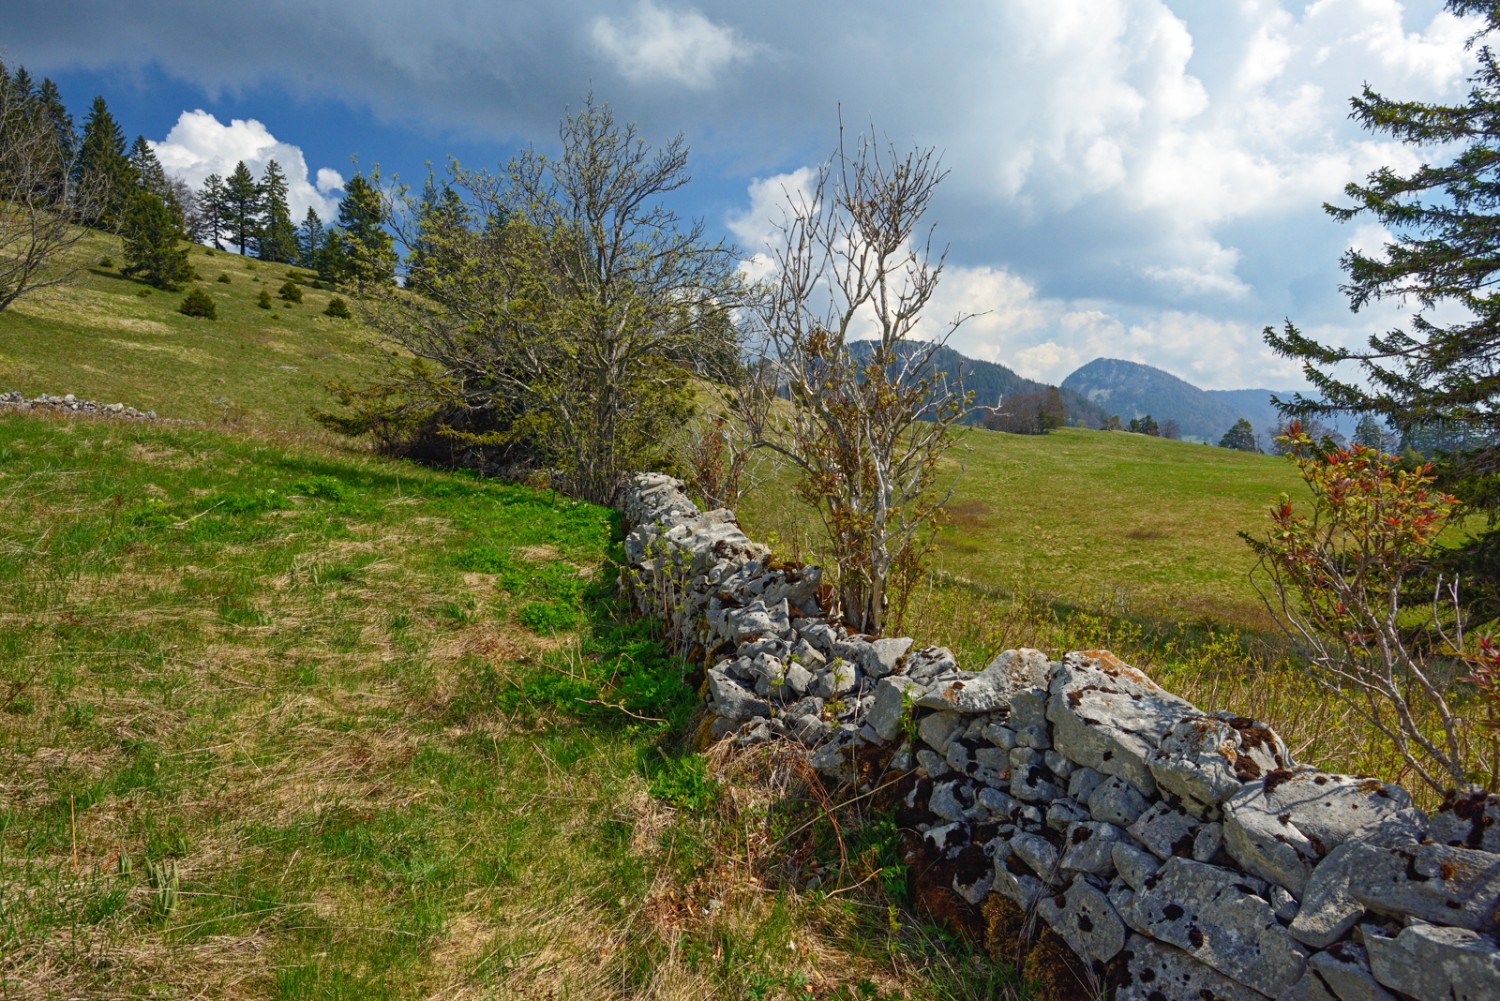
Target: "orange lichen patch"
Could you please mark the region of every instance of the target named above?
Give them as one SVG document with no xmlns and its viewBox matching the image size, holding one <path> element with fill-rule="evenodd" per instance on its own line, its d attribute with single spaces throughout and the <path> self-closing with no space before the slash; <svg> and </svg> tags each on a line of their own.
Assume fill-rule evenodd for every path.
<svg viewBox="0 0 1500 1001">
<path fill-rule="evenodd" d="M 1123 678 L 1154 688 L 1158 687 L 1147 675 L 1137 669 L 1126 664 L 1109 650 L 1088 650 L 1080 652 L 1082 656 L 1091 661 L 1091 666 L 1104 673 Z"/>
</svg>

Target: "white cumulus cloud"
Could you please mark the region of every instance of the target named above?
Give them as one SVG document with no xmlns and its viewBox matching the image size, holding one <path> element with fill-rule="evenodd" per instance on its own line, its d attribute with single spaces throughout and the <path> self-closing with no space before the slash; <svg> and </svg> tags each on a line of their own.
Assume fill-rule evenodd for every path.
<svg viewBox="0 0 1500 1001">
<path fill-rule="evenodd" d="M 733 29 L 713 22 L 695 10 L 675 11 L 658 6 L 650 0 L 641 0 L 630 17 L 622 19 L 603 14 L 592 21 L 590 36 L 595 48 L 612 62 L 619 73 L 632 82 L 668 81 L 697 89 L 706 88 L 731 65 L 750 56 L 753 48 L 740 39 Z"/>
<path fill-rule="evenodd" d="M 307 163 L 300 147 L 278 140 L 260 121 L 233 119 L 227 126 L 205 110 L 183 111 L 174 127 L 162 141 L 151 143 L 167 174 L 180 178 L 197 191 L 210 174 L 227 177 L 241 161 L 257 179 L 262 178 L 267 162 L 276 161 L 287 178 L 289 207 L 294 221 L 300 224 L 308 208 L 313 208 L 326 223 L 336 215 L 339 198 L 334 194 L 343 188 L 343 176 L 327 166 L 317 171 L 315 180 L 310 180 Z"/>
</svg>

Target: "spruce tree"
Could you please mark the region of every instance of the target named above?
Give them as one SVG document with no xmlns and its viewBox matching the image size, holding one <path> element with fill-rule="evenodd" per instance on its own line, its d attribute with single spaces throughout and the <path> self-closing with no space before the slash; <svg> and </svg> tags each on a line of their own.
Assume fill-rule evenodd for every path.
<svg viewBox="0 0 1500 1001">
<path fill-rule="evenodd" d="M 257 250 L 261 233 L 261 216 L 262 212 L 260 188 L 244 162 L 240 161 L 225 183 L 225 222 L 230 242 L 235 245 L 242 256 L 248 255 L 252 250 Z"/>
<path fill-rule="evenodd" d="M 304 268 L 316 269 L 318 265 L 318 258 L 325 242 L 325 235 L 322 221 L 313 207 L 309 207 L 303 222 L 298 231 L 298 254 L 297 263 Z"/>
<path fill-rule="evenodd" d="M 72 117 L 63 103 L 56 85 L 50 78 L 45 77 L 37 95 L 36 103 L 50 124 L 54 138 L 56 151 L 56 161 L 48 184 L 58 192 L 66 191 L 69 167 L 72 162 L 78 142 Z"/>
<path fill-rule="evenodd" d="M 1403 173 L 1385 166 L 1344 190 L 1350 204 L 1324 207 L 1337 220 L 1373 219 L 1392 236 L 1378 252 L 1346 251 L 1341 261 L 1347 280 L 1342 287 L 1355 311 L 1382 299 L 1411 299 L 1419 307 L 1406 328 L 1372 334 L 1364 347 L 1348 348 L 1321 343 L 1287 322 L 1281 331 L 1266 327 L 1265 339 L 1279 354 L 1300 360 L 1316 395 L 1279 401 L 1292 416 L 1364 412 L 1378 417 L 1410 443 L 1422 440 L 1438 463 L 1439 483 L 1487 519 L 1488 534 L 1476 533 L 1458 549 L 1443 553 L 1443 572 L 1461 577 L 1483 620 L 1500 614 L 1500 349 L 1500 296 L 1492 289 L 1500 274 L 1500 63 L 1488 44 L 1481 44 L 1467 99 L 1448 105 L 1390 99 L 1367 87 L 1351 101 L 1352 116 L 1371 132 L 1387 135 L 1415 148 L 1439 151 L 1447 159 Z M 1480 43 L 1500 27 L 1500 3 L 1495 0 L 1446 0 L 1449 13 L 1479 16 L 1482 27 L 1469 44 Z"/>
<path fill-rule="evenodd" d="M 102 96 L 94 99 L 89 117 L 85 123 L 76 166 L 78 189 L 88 193 L 80 219 L 86 225 L 103 228 L 113 228 L 119 224 L 129 195 L 134 186 L 131 165 L 126 156 L 126 140 Z"/>
<path fill-rule="evenodd" d="M 201 220 L 201 231 L 192 234 L 197 241 L 212 245 L 215 249 L 224 250 L 222 238 L 227 226 L 228 200 L 227 192 L 223 178 L 217 174 L 210 174 L 205 180 L 199 194 L 199 208 Z"/>
<path fill-rule="evenodd" d="M 148 190 L 136 190 L 133 194 L 121 226 L 126 263 L 124 273 L 159 288 L 173 290 L 181 287 L 192 276 L 187 249 L 178 245 L 184 238 L 176 212 L 160 197 Z"/>
<path fill-rule="evenodd" d="M 136 183 L 140 189 L 156 196 L 170 207 L 175 200 L 170 181 L 154 151 L 144 137 L 138 135 L 130 150 L 129 157 Z"/>
<path fill-rule="evenodd" d="M 286 178 L 278 163 L 273 158 L 266 165 L 259 188 L 262 217 L 258 256 L 263 260 L 281 263 L 295 263 L 298 256 L 297 231 L 288 207 Z"/>
<path fill-rule="evenodd" d="M 378 187 L 379 171 L 372 174 L 373 182 L 356 173 L 345 189 L 345 196 L 340 204 L 338 226 L 335 232 L 335 240 L 340 248 L 333 264 L 335 281 L 352 283 L 361 295 L 367 286 L 387 283 L 393 279 L 396 258 L 391 235 L 384 229 L 385 211 Z"/>
</svg>

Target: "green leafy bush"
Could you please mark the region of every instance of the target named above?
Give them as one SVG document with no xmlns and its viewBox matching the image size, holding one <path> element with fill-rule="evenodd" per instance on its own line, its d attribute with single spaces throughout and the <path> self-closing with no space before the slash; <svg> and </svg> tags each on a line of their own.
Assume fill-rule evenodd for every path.
<svg viewBox="0 0 1500 1001">
<path fill-rule="evenodd" d="M 280 298 L 289 303 L 301 303 L 303 300 L 303 294 L 300 286 L 292 281 L 288 280 L 283 283 L 277 293 Z"/>
<path fill-rule="evenodd" d="M 324 310 L 324 314 L 331 317 L 343 319 L 348 319 L 352 318 L 352 314 L 346 301 L 342 297 L 334 296 L 329 302 Z"/>
</svg>

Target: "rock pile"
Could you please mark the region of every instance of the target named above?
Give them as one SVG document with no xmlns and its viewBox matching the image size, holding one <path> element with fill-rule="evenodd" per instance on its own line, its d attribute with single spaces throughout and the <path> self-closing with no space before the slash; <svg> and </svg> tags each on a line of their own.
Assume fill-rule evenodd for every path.
<svg viewBox="0 0 1500 1001">
<path fill-rule="evenodd" d="M 24 411 L 35 410 L 83 414 L 100 417 L 155 421 L 160 420 L 154 411 L 141 411 L 118 402 L 109 404 L 75 398 L 73 394 L 58 396 L 43 394 L 31 399 L 24 398 L 22 393 L 13 391 L 0 394 L 0 407 Z"/>
<path fill-rule="evenodd" d="M 1263 723 L 1225 713 L 1204 713 L 1105 651 L 1072 652 L 1055 662 L 1036 650 L 1006 650 L 980 672 L 963 671 L 947 649 L 853 634 L 828 619 L 818 569 L 782 564 L 742 533 L 730 511 L 700 512 L 671 477 L 644 473 L 628 486 L 620 502 L 627 526 L 625 586 L 638 609 L 666 620 L 671 638 L 707 665 L 707 735 L 748 743 L 785 738 L 807 746 L 810 765 L 833 780 L 849 781 L 860 758 L 875 755 L 908 775 L 904 803 L 928 864 L 947 865 L 953 893 L 975 907 L 995 895 L 1042 920 L 1125 999 L 1219 998 L 1228 1001 L 1358 1001 L 1500 999 L 1500 806 L 1493 797 L 1459 796 L 1431 819 L 1415 807 L 1404 789 L 1375 779 L 1329 774 L 1293 762 L 1282 739 Z"/>
</svg>

